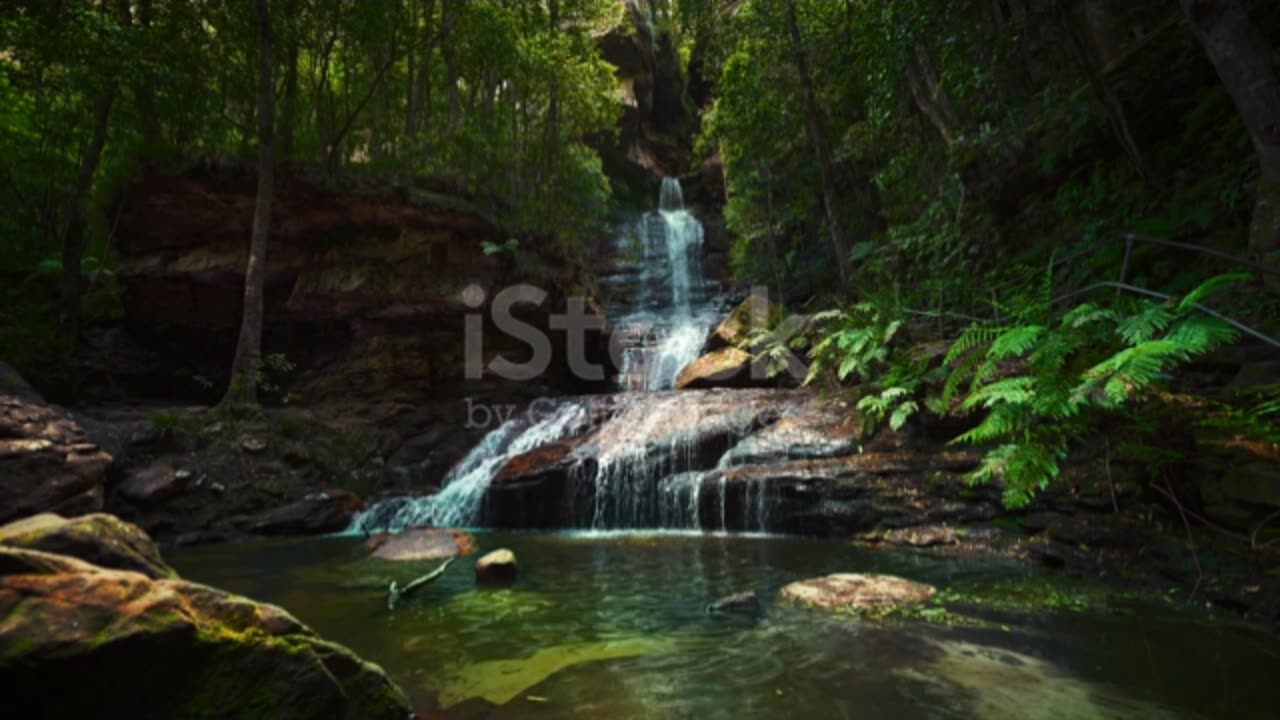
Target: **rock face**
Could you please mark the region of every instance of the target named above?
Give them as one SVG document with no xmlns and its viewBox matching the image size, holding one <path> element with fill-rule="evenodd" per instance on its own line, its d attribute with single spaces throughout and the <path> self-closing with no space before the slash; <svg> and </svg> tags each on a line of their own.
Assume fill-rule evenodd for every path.
<svg viewBox="0 0 1280 720">
<path fill-rule="evenodd" d="M 0 389 L 0 522 L 48 510 L 70 516 L 102 509 L 105 480 L 114 458 L 85 427 L 82 420 L 59 407 L 44 403 L 38 396 L 15 385 L 15 391 Z"/>
<path fill-rule="evenodd" d="M 894 576 L 871 574 L 834 574 L 823 577 L 791 583 L 783 587 L 779 593 L 779 601 L 832 610 L 851 608 L 857 610 L 869 610 L 884 609 L 927 601 L 937 592 L 935 587 Z"/>
<path fill-rule="evenodd" d="M 463 531 L 432 528 L 416 528 L 397 534 L 384 533 L 372 536 L 366 541 L 365 546 L 371 556 L 385 560 L 406 561 L 440 560 L 468 555 L 476 551 L 474 541 L 471 535 Z"/>
<path fill-rule="evenodd" d="M 165 561 L 144 531 L 111 515 L 100 513 L 68 519 L 47 513 L 22 519 L 0 527 L 0 545 L 72 556 L 104 568 L 133 571 L 154 579 L 174 578 L 177 574 Z"/>
<path fill-rule="evenodd" d="M 412 714 L 406 698 L 379 668 L 320 638 L 283 610 L 183 580 L 154 580 L 138 573 L 105 569 L 61 555 L 0 547 L 0 667 L 7 711 L 15 716 L 62 718 L 104 716 L 139 718 L 330 718 L 402 720 Z"/>
<path fill-rule="evenodd" d="M 508 235 L 471 200 L 460 195 L 349 177 L 333 183 L 299 169 L 277 183 L 268 261 L 264 336 L 279 344 L 265 352 L 285 354 L 296 369 L 289 373 L 287 390 L 313 403 L 378 395 L 393 400 L 430 398 L 456 391 L 463 374 L 465 316 L 486 312 L 499 290 L 524 281 L 549 293 L 541 304 L 525 303 L 514 308 L 521 319 L 546 330 L 550 315 L 563 309 L 569 296 L 580 295 L 595 303 L 592 285 L 583 269 L 565 258 L 539 254 L 553 243 L 531 243 L 513 258 L 484 253 L 485 242 L 504 243 Z M 254 203 L 255 173 L 251 167 L 205 160 L 181 170 L 143 175 L 124 194 L 114 213 L 126 329 L 172 362 L 174 379 L 131 382 L 128 368 L 112 368 L 113 377 L 139 394 L 191 395 L 197 386 L 190 378 L 200 374 L 220 386 L 239 325 L 245 254 Z M 484 355 L 527 347 L 486 324 Z M 593 359 L 608 362 L 602 334 L 587 342 Z M 567 376 L 562 352 L 546 380 Z M 173 385 L 186 373 L 183 389 Z"/>
<path fill-rule="evenodd" d="M 500 586 L 513 584 L 517 580 L 518 568 L 516 558 L 513 552 L 507 549 L 498 549 L 486 554 L 476 562 L 476 581 L 478 585 Z"/>
<path fill-rule="evenodd" d="M 681 61 L 674 39 L 669 31 L 655 29 L 640 3 L 626 3 L 627 18 L 624 24 L 598 39 L 604 58 L 614 66 L 621 90 L 622 115 L 616 137 L 601 138 L 597 144 L 603 160 L 606 173 L 634 187 L 641 186 L 652 177 L 677 176 L 688 167 L 696 121 L 694 109 L 687 92 Z"/>
<path fill-rule="evenodd" d="M 350 492 L 339 489 L 328 489 L 308 495 L 301 500 L 269 511 L 257 517 L 250 526 L 254 533 L 265 535 L 307 535 L 341 531 L 348 526 L 353 515 L 365 506 L 363 500 Z"/>
</svg>

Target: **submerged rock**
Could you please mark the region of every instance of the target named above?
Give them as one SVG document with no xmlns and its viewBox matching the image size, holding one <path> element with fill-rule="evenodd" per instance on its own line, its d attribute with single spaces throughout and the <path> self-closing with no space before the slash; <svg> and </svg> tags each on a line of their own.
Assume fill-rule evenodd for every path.
<svg viewBox="0 0 1280 720">
<path fill-rule="evenodd" d="M 779 594 L 779 601 L 832 610 L 844 609 L 867 610 L 884 609 L 926 601 L 933 597 L 937 590 L 932 586 L 889 575 L 869 574 L 833 574 L 824 577 L 790 583 L 782 588 Z"/>
<path fill-rule="evenodd" d="M 526 658 L 486 661 L 467 666 L 454 671 L 438 694 L 438 703 L 447 709 L 473 698 L 481 698 L 495 705 L 505 705 L 554 674 L 569 667 L 588 663 L 636 657 L 669 650 L 669 641 L 638 637 L 618 640 L 567 644 L 542 649 Z"/>
<path fill-rule="evenodd" d="M 364 544 L 372 556 L 384 560 L 401 561 L 441 560 L 467 555 L 475 552 L 474 538 L 464 531 L 433 528 L 414 528 L 398 534 L 383 533 L 370 537 Z"/>
<path fill-rule="evenodd" d="M 354 514 L 364 507 L 364 501 L 348 491 L 337 489 L 329 489 L 308 495 L 301 500 L 266 512 L 256 517 L 251 526 L 255 533 L 266 535 L 303 535 L 336 532 L 347 528 Z"/>
<path fill-rule="evenodd" d="M 403 720 L 412 714 L 406 697 L 377 666 L 366 662 L 342 647 L 324 640 L 280 608 L 179 579 L 152 579 L 140 573 L 107 569 L 63 555 L 0 546 L 0 674 L 6 712 L 16 717 L 247 718 L 310 720 L 323 718 Z"/>
<path fill-rule="evenodd" d="M 518 574 L 518 566 L 514 553 L 508 549 L 498 549 L 486 554 L 476 562 L 476 582 L 480 585 L 509 585 L 515 582 Z"/>
<path fill-rule="evenodd" d="M 0 545 L 66 555 L 103 567 L 137 572 L 154 579 L 177 577 L 176 573 L 161 557 L 159 552 L 144 531 L 111 515 L 100 513 L 68 519 L 55 514 L 45 513 L 13 522 L 0 528 Z"/>
</svg>

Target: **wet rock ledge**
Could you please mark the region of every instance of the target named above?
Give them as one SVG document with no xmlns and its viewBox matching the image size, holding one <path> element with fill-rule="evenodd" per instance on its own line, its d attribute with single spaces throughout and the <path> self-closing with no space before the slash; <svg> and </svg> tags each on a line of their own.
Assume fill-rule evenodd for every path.
<svg viewBox="0 0 1280 720">
<path fill-rule="evenodd" d="M 407 698 L 379 667 L 322 638 L 280 608 L 173 577 L 143 531 L 118 520 L 101 515 L 69 520 L 47 515 L 19 527 L 0 527 L 0 690 L 7 717 L 78 718 L 88 717 L 169 718 L 372 719 L 403 720 L 413 715 Z M 55 547 L 82 557 L 39 550 L 31 547 Z"/>
</svg>

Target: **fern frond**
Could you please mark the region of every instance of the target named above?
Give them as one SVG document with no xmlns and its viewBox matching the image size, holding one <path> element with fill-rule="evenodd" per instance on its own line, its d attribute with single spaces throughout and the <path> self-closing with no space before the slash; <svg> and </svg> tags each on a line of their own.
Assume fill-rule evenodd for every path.
<svg viewBox="0 0 1280 720">
<path fill-rule="evenodd" d="M 964 409 L 971 409 L 979 405 L 990 408 L 998 404 L 1026 404 L 1031 402 L 1035 393 L 1035 378 L 1028 376 L 1018 376 L 1000 380 L 985 386 L 972 393 L 963 403 Z"/>
<path fill-rule="evenodd" d="M 943 365 L 950 365 L 963 355 L 976 348 L 989 345 L 1006 329 L 1001 327 L 974 324 L 969 326 L 953 344 L 943 361 Z"/>
<path fill-rule="evenodd" d="M 1239 333 L 1234 327 L 1213 317 L 1198 314 L 1188 317 L 1175 325 L 1166 335 L 1166 339 L 1182 347 L 1191 355 L 1197 355 L 1209 352 L 1223 345 L 1233 342 L 1239 337 Z"/>
<path fill-rule="evenodd" d="M 889 425 L 894 431 L 900 430 L 910 418 L 914 414 L 919 410 L 918 405 L 915 401 L 909 400 L 899 405 L 890 416 Z"/>
<path fill-rule="evenodd" d="M 1153 339 L 1173 322 L 1175 316 L 1163 305 L 1148 302 L 1144 303 L 1145 309 L 1122 320 L 1117 329 L 1118 334 L 1130 345 L 1137 345 Z"/>
<path fill-rule="evenodd" d="M 1177 311 L 1181 313 L 1193 308 L 1199 302 L 1220 289 L 1234 285 L 1251 281 L 1252 275 L 1245 273 L 1228 273 L 1219 275 L 1209 279 L 1187 294 L 1178 304 Z"/>
<path fill-rule="evenodd" d="M 999 360 L 1011 357 L 1020 357 L 1031 349 L 1045 332 L 1046 328 L 1039 325 L 1028 325 L 1011 328 L 1003 333 L 993 341 L 987 354 L 990 359 Z"/>
</svg>

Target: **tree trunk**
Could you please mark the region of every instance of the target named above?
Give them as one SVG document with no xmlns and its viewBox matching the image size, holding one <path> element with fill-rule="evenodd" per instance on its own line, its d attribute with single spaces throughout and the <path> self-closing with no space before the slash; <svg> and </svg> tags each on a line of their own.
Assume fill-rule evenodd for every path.
<svg viewBox="0 0 1280 720">
<path fill-rule="evenodd" d="M 279 156 L 282 163 L 286 165 L 292 161 L 294 144 L 298 87 L 299 42 L 298 37 L 298 30 L 295 26 L 291 31 L 288 43 L 285 69 L 286 73 L 280 134 L 280 149 Z M 289 172 L 286 166 L 285 173 Z"/>
<path fill-rule="evenodd" d="M 261 369 L 261 348 L 266 270 L 266 259 L 273 191 L 274 93 L 272 74 L 272 28 L 268 0 L 256 0 L 259 35 L 259 56 L 258 119 L 260 144 L 257 193 L 249 254 L 246 269 L 242 322 L 227 392 L 221 403 L 222 409 L 233 410 L 257 404 L 257 386 Z"/>
<path fill-rule="evenodd" d="M 1255 259 L 1273 266 L 1277 264 L 1276 254 L 1280 247 L 1280 74 L 1277 70 L 1272 49 L 1239 0 L 1181 0 L 1184 12 L 1231 97 L 1249 134 L 1260 165 L 1259 181 L 1249 236 L 1249 251 Z M 1275 287 L 1275 277 L 1268 280 Z"/>
<path fill-rule="evenodd" d="M 911 92 L 918 108 L 935 126 L 948 146 L 954 143 L 962 131 L 962 120 L 950 95 L 942 85 L 937 67 L 927 48 L 922 43 L 915 46 L 915 58 L 907 63 L 907 77 Z"/>
<path fill-rule="evenodd" d="M 822 195 L 841 283 L 846 286 L 853 275 L 839 213 L 834 174 L 831 164 L 831 156 L 822 125 L 820 112 L 800 32 L 796 11 L 795 0 L 787 0 L 788 27 L 791 41 L 793 58 L 803 89 L 808 127 L 820 173 Z"/>
<path fill-rule="evenodd" d="M 1091 48 L 1070 10 L 1068 0 L 1058 0 L 1059 16 L 1091 87 L 1102 104 L 1116 140 L 1130 157 L 1139 176 L 1149 185 L 1155 185 L 1156 178 L 1131 129 L 1124 103 L 1105 76 L 1096 50 Z"/>
<path fill-rule="evenodd" d="M 61 316 L 64 335 L 74 344 L 79 335 L 81 300 L 83 292 L 82 259 L 86 244 L 86 233 L 88 222 L 88 207 L 93 183 L 107 138 L 110 116 L 116 93 L 114 79 L 109 79 L 95 100 L 94 123 L 92 135 L 81 159 L 70 203 L 62 251 Z"/>
<path fill-rule="evenodd" d="M 141 133 L 145 151 L 154 152 L 161 144 L 161 128 L 159 122 L 159 114 L 156 107 L 154 91 L 150 79 L 144 75 L 136 82 L 134 94 L 137 102 Z M 141 0 L 138 4 L 138 18 L 144 32 L 149 35 L 154 14 L 153 0 Z M 147 42 L 152 41 L 148 37 Z"/>
<path fill-rule="evenodd" d="M 1105 69 L 1118 59 L 1125 47 L 1125 43 L 1122 18 L 1116 15 L 1123 10 L 1112 0 L 1084 0 L 1085 16 L 1100 64 Z"/>
</svg>

